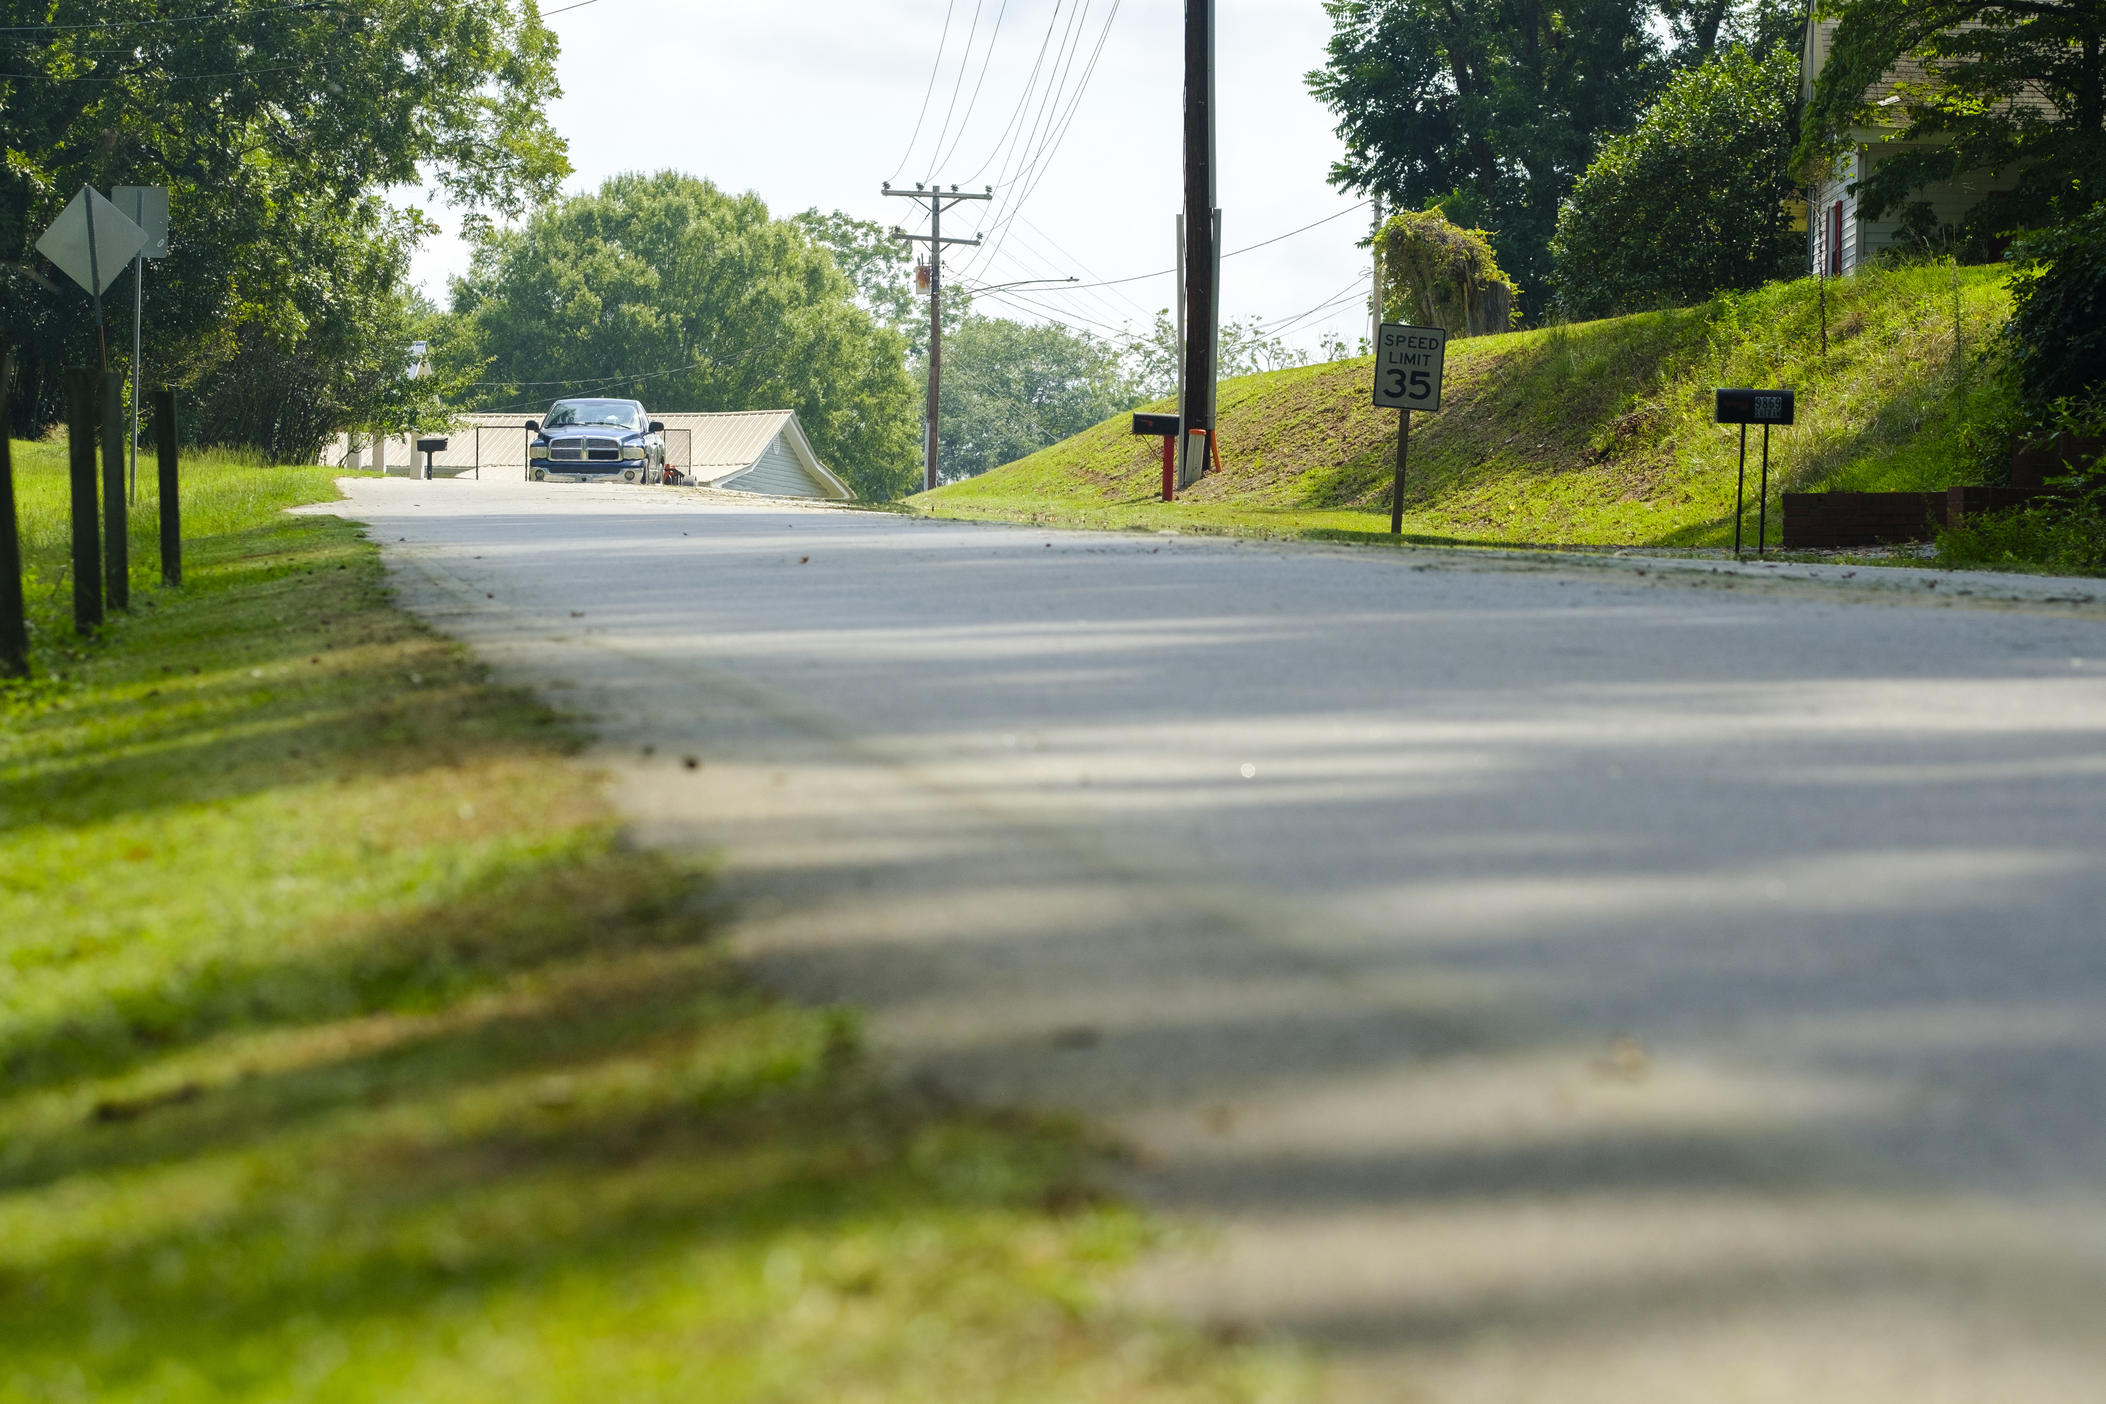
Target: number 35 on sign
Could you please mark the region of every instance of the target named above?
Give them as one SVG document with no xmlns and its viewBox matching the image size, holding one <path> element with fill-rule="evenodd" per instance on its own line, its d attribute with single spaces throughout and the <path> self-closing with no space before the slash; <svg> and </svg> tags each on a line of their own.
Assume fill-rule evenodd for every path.
<svg viewBox="0 0 2106 1404">
<path fill-rule="evenodd" d="M 1376 371 L 1373 405 L 1411 410 L 1432 411 L 1440 409 L 1443 370 L 1447 332 L 1442 329 L 1383 323 L 1379 329 L 1376 350 Z"/>
</svg>

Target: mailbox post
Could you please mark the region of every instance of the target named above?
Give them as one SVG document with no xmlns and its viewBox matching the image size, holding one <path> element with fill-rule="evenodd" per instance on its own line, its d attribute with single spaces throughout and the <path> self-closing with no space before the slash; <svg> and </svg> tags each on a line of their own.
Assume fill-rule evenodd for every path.
<svg viewBox="0 0 2106 1404">
<path fill-rule="evenodd" d="M 1138 412 L 1133 415 L 1132 433 L 1136 435 L 1160 436 L 1162 440 L 1162 501 L 1173 502 L 1176 483 L 1176 444 L 1182 429 L 1181 416 L 1177 414 L 1143 413 Z"/>
<path fill-rule="evenodd" d="M 415 441 L 416 451 L 424 454 L 426 459 L 422 474 L 423 479 L 430 481 L 433 477 L 433 457 L 436 452 L 445 451 L 448 447 L 448 440 L 444 438 L 420 438 Z"/>
<path fill-rule="evenodd" d="M 1789 426 L 1795 419 L 1795 396 L 1793 391 L 1734 388 L 1720 388 L 1716 390 L 1715 423 L 1740 425 L 1739 466 L 1736 494 L 1735 555 L 1738 560 L 1742 554 L 1747 426 L 1752 422 L 1763 427 L 1758 530 L 1758 556 L 1766 554 L 1766 512 L 1770 428 L 1774 425 Z"/>
</svg>

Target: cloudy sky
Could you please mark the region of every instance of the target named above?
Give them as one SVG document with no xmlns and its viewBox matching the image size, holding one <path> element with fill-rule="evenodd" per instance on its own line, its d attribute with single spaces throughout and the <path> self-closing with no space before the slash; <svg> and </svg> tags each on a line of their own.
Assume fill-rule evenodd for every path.
<svg viewBox="0 0 2106 1404">
<path fill-rule="evenodd" d="M 882 180 L 998 185 L 991 212 L 947 216 L 945 234 L 987 231 L 986 252 L 956 251 L 946 270 L 984 284 L 1073 276 L 1094 284 L 1170 267 L 1180 198 L 1181 0 L 598 0 L 555 14 L 568 0 L 542 0 L 563 49 L 551 119 L 570 144 L 574 189 L 588 189 L 618 170 L 679 168 L 761 196 L 780 214 L 818 206 L 893 224 L 913 217 L 913 204 L 880 195 Z M 1339 148 L 1327 113 L 1308 95 L 1302 75 L 1320 63 L 1329 25 L 1318 0 L 1218 0 L 1219 182 L 1227 249 L 1257 243 L 1354 206 L 1324 180 Z M 1326 329 L 1356 340 L 1365 331 L 1364 209 L 1224 263 L 1223 315 L 1264 318 L 1291 341 L 1312 347 Z M 1170 276 L 1104 288 L 999 294 L 981 308 L 1027 318 L 1054 316 L 1091 330 L 1146 327 L 1155 309 L 1170 305 Z M 435 296 L 467 262 L 459 242 L 443 238 L 424 251 L 415 274 Z"/>
</svg>

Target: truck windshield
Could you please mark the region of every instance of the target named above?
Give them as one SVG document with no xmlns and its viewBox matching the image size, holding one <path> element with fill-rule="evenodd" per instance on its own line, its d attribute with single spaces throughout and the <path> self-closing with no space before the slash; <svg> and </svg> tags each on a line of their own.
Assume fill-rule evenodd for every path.
<svg viewBox="0 0 2106 1404">
<path fill-rule="evenodd" d="M 610 400 L 578 400 L 559 402 L 553 406 L 544 422 L 546 428 L 589 426 L 611 426 L 634 430 L 642 429 L 642 413 L 633 402 Z"/>
</svg>

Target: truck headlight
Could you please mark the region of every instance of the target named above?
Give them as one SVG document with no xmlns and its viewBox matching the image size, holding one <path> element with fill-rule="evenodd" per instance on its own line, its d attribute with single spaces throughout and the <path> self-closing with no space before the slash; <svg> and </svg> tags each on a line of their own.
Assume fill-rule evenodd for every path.
<svg viewBox="0 0 2106 1404">
<path fill-rule="evenodd" d="M 534 443 L 529 446 L 529 459 L 547 460 L 549 453 L 548 445 L 543 443 Z"/>
</svg>

